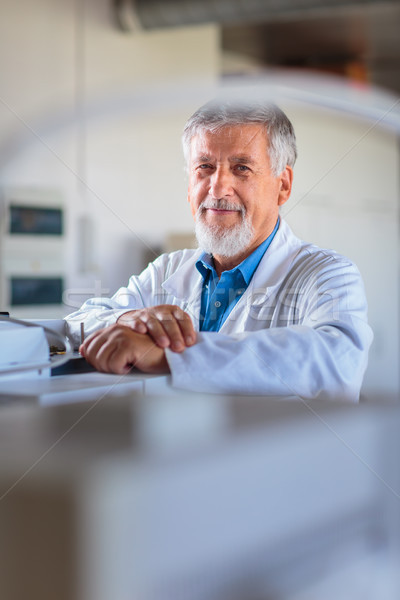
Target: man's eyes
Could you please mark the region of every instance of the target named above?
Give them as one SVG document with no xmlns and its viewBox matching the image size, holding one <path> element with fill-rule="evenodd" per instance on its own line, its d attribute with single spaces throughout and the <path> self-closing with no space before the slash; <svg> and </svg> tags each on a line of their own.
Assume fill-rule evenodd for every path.
<svg viewBox="0 0 400 600">
<path fill-rule="evenodd" d="M 250 171 L 249 167 L 245 165 L 241 164 L 236 164 L 238 165 L 234 165 L 233 170 L 242 173 L 249 171 Z M 214 169 L 214 165 L 207 163 L 203 163 L 199 165 L 198 164 L 197 169 L 202 170 L 210 170 Z"/>
<path fill-rule="evenodd" d="M 213 165 L 209 163 L 202 163 L 195 165 L 194 170 L 197 171 L 209 171 L 214 169 Z"/>
</svg>

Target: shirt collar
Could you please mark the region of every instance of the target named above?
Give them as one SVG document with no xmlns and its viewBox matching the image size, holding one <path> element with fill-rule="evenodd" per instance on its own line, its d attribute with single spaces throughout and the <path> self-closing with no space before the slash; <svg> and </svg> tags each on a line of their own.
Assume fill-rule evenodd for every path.
<svg viewBox="0 0 400 600">
<path fill-rule="evenodd" d="M 225 271 L 225 273 L 234 275 L 239 271 L 241 274 L 247 286 L 248 285 L 263 256 L 273 239 L 279 227 L 280 218 L 279 217 L 273 231 L 251 254 L 238 265 L 229 271 Z M 196 263 L 196 268 L 202 276 L 205 283 L 210 276 L 216 277 L 216 273 L 213 261 L 212 255 L 203 252 Z"/>
</svg>

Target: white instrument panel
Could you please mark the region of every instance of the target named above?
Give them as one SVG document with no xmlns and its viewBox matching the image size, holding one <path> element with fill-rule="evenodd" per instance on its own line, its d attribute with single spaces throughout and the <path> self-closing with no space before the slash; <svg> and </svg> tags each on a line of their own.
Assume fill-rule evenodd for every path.
<svg viewBox="0 0 400 600">
<path fill-rule="evenodd" d="M 0 262 L 0 300 L 1 310 L 8 311 L 15 317 L 38 317 L 51 314 L 61 305 L 65 276 L 65 212 L 62 194 L 56 189 L 20 187 L 2 189 L 1 193 Z"/>
</svg>

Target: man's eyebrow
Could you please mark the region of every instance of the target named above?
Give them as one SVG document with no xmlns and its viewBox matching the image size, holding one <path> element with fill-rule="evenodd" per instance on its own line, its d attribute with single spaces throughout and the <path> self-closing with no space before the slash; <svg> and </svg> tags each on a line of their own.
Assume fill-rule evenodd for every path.
<svg viewBox="0 0 400 600">
<path fill-rule="evenodd" d="M 193 159 L 196 162 L 208 162 L 212 160 L 210 156 L 205 154 L 199 154 L 201 155 L 194 156 Z"/>
<path fill-rule="evenodd" d="M 249 164 L 253 165 L 256 162 L 251 156 L 247 155 L 240 155 L 236 156 L 233 156 L 228 159 L 230 163 L 236 163 Z M 210 162 L 214 159 L 209 155 L 205 154 L 200 154 L 198 155 L 193 157 L 193 161 L 196 162 Z"/>
<path fill-rule="evenodd" d="M 233 156 L 229 158 L 229 162 L 238 163 L 251 164 L 255 164 L 255 160 L 249 156 L 247 155 L 241 155 L 237 156 Z"/>
</svg>

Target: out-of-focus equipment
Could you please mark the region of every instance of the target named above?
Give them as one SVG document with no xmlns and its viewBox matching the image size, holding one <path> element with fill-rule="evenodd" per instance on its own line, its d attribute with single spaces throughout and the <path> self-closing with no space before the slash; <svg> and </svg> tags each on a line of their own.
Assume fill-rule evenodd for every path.
<svg viewBox="0 0 400 600">
<path fill-rule="evenodd" d="M 43 370 L 48 370 L 64 363 L 72 357 L 72 351 L 68 339 L 50 328 L 32 322 L 19 320 L 4 316 L 0 316 L 0 382 L 3 376 L 11 376 L 28 371 L 31 377 L 36 372 L 40 375 Z"/>
<path fill-rule="evenodd" d="M 65 259 L 65 217 L 62 196 L 57 190 L 34 188 L 10 188 L 1 190 L 0 199 L 0 310 L 9 311 L 14 317 L 45 318 L 56 318 L 62 316 L 62 299 L 65 277 L 64 263 Z"/>
</svg>

